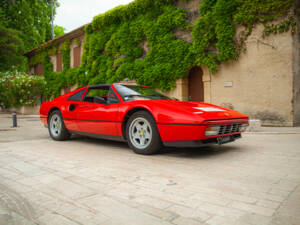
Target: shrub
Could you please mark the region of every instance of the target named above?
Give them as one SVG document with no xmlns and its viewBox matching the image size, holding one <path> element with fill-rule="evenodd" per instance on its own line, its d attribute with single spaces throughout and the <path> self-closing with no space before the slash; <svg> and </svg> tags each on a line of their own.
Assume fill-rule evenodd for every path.
<svg viewBox="0 0 300 225">
<path fill-rule="evenodd" d="M 0 106 L 4 108 L 13 107 L 17 107 L 25 105 L 28 106 L 36 105 L 38 98 L 44 95 L 42 94 L 47 92 L 47 86 L 44 77 L 35 76 L 31 76 L 26 74 L 24 74 L 17 72 L 5 72 L 0 74 Z"/>
</svg>

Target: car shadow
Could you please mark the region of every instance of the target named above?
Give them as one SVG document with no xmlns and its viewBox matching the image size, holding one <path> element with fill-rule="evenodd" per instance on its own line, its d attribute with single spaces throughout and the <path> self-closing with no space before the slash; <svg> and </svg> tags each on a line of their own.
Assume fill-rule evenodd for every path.
<svg viewBox="0 0 300 225">
<path fill-rule="evenodd" d="M 73 134 L 71 138 L 71 140 L 83 142 L 91 144 L 95 144 L 104 146 L 111 147 L 127 148 L 129 149 L 127 142 L 115 141 L 103 139 L 100 139 L 91 137 L 83 136 L 75 134 Z"/>
<path fill-rule="evenodd" d="M 165 156 L 175 157 L 190 158 L 203 158 L 222 155 L 224 154 L 228 154 L 229 152 L 238 151 L 240 150 L 240 148 L 235 146 L 229 145 L 224 145 L 220 146 L 216 145 L 210 145 L 212 146 L 208 146 L 196 148 L 165 148 L 161 150 L 161 154 Z"/>
<path fill-rule="evenodd" d="M 194 148 L 164 148 L 160 150 L 158 154 L 155 155 L 157 156 L 161 155 L 165 156 L 170 157 L 195 158 L 203 158 L 222 155 L 224 154 L 228 154 L 230 152 L 236 151 L 240 151 L 240 148 L 229 144 L 227 145 L 214 145 L 202 147 Z M 109 140 L 93 138 L 79 135 L 72 135 L 72 136 L 71 140 L 76 141 L 84 142 L 88 144 L 110 147 L 116 148 L 125 149 L 129 151 L 133 151 L 129 148 L 127 142 L 121 142 Z"/>
</svg>

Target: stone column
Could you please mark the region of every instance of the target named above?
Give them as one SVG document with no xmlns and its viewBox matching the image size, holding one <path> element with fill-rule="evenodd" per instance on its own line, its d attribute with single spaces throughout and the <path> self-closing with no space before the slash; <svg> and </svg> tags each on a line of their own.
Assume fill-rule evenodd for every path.
<svg viewBox="0 0 300 225">
<path fill-rule="evenodd" d="M 203 79 L 204 95 L 204 102 L 212 103 L 211 102 L 211 75 L 208 68 L 209 67 L 203 66 L 201 68 L 203 72 L 202 81 Z"/>
</svg>

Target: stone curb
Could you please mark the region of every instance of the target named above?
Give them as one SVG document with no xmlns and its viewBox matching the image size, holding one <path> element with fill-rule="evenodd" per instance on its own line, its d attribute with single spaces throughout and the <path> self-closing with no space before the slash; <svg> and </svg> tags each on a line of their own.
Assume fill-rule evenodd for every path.
<svg viewBox="0 0 300 225">
<path fill-rule="evenodd" d="M 300 132 L 261 132 L 257 131 L 259 132 L 244 132 L 244 134 L 300 134 Z"/>
<path fill-rule="evenodd" d="M 40 118 L 40 115 L 17 115 L 17 118 L 20 119 L 35 118 Z M 13 118 L 12 117 L 11 115 L 2 116 L 2 117 L 1 116 L 0 114 L 0 118 Z"/>
</svg>

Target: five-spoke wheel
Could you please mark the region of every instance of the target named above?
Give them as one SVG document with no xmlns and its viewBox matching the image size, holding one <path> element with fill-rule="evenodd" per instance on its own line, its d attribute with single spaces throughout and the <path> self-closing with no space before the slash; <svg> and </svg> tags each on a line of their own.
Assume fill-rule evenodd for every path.
<svg viewBox="0 0 300 225">
<path fill-rule="evenodd" d="M 55 111 L 51 112 L 50 117 L 49 115 L 48 126 L 49 132 L 52 139 L 60 141 L 68 139 L 70 136 L 70 134 L 66 128 L 60 112 L 59 110 L 53 110 Z"/>
<path fill-rule="evenodd" d="M 139 111 L 131 115 L 127 123 L 126 130 L 126 137 L 129 145 L 136 153 L 143 154 L 152 154 L 157 152 L 161 147 L 161 142 L 159 134 L 156 125 L 155 121 L 149 113 L 145 111 Z"/>
<path fill-rule="evenodd" d="M 52 135 L 52 136 L 56 137 L 60 135 L 62 126 L 61 124 L 62 122 L 58 114 L 54 114 L 51 118 L 49 125 L 50 127 L 50 131 Z"/>
<path fill-rule="evenodd" d="M 129 130 L 130 139 L 132 140 L 132 144 L 137 148 L 141 148 L 139 149 L 145 148 L 151 143 L 152 137 L 152 129 L 150 124 L 146 119 L 142 117 L 137 117 L 139 118 L 134 119 L 130 125 Z"/>
</svg>

